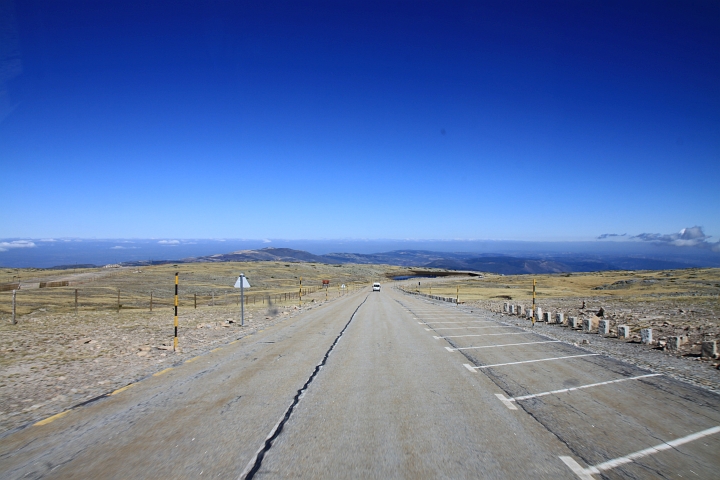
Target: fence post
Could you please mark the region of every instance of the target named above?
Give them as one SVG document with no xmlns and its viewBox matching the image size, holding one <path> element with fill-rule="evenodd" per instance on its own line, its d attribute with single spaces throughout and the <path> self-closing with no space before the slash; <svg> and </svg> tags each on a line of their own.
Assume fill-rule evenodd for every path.
<svg viewBox="0 0 720 480">
<path fill-rule="evenodd" d="M 13 325 L 17 324 L 16 315 L 16 290 L 12 290 L 12 317 L 11 322 Z"/>
<path fill-rule="evenodd" d="M 194 293 L 194 309 L 198 308 L 197 307 L 197 295 L 198 294 Z"/>
<path fill-rule="evenodd" d="M 75 289 L 74 292 L 74 297 L 75 303 L 74 301 L 75 311 L 76 316 L 78 312 L 78 289 Z"/>
<path fill-rule="evenodd" d="M 152 312 L 153 308 L 153 293 L 151 290 L 150 301 L 150 312 Z"/>
<path fill-rule="evenodd" d="M 118 287 L 117 294 L 117 311 L 119 314 L 120 310 L 120 290 Z"/>
</svg>

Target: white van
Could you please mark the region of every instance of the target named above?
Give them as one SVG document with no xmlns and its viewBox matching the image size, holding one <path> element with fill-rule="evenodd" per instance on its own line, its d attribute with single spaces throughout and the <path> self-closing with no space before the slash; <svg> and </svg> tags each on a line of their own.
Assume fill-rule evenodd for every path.
<svg viewBox="0 0 720 480">
<path fill-rule="evenodd" d="M 377 291 L 379 292 L 381 290 L 380 285 L 380 283 L 375 282 L 373 285 L 373 290 L 374 292 Z"/>
</svg>

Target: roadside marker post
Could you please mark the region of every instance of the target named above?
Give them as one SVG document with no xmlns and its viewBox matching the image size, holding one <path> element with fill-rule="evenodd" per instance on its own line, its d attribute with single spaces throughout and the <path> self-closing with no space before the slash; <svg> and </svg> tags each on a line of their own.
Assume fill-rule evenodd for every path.
<svg viewBox="0 0 720 480">
<path fill-rule="evenodd" d="M 241 326 L 244 326 L 244 288 L 249 288 L 251 287 L 249 283 L 243 273 L 241 273 L 236 282 L 233 288 L 240 288 L 240 295 L 241 317 Z"/>
<path fill-rule="evenodd" d="M 174 307 L 174 338 L 173 351 L 177 351 L 178 343 L 178 292 L 179 276 L 179 272 L 175 272 L 175 284 Z"/>
<path fill-rule="evenodd" d="M 532 326 L 534 327 L 535 323 L 536 305 L 536 281 L 537 280 L 533 279 L 533 287 L 532 294 L 533 292 L 532 303 L 532 314 L 531 312 L 532 318 Z"/>
<path fill-rule="evenodd" d="M 299 303 L 301 307 L 302 305 L 302 277 L 300 277 L 299 282 Z"/>
</svg>

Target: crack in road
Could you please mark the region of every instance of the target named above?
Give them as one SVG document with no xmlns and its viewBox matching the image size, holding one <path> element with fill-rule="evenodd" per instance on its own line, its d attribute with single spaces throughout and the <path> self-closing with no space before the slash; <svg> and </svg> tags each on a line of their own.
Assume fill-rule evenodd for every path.
<svg viewBox="0 0 720 480">
<path fill-rule="evenodd" d="M 359 310 L 369 297 L 369 294 L 358 306 L 351 316 L 326 353 L 320 363 L 318 363 L 310 376 L 305 383 L 296 393 L 292 402 L 278 423 L 268 436 L 263 445 L 258 451 L 254 459 L 250 461 L 243 472 L 239 476 L 239 480 L 251 480 L 260 469 L 266 453 L 272 448 L 274 440 L 280 435 L 285 425 L 292 415 L 296 407 L 319 372 L 326 363 L 330 355 Z"/>
</svg>

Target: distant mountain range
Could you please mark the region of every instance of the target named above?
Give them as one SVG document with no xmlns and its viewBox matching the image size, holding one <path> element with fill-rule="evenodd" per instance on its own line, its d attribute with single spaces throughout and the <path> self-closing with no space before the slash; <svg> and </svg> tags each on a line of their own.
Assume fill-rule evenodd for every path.
<svg viewBox="0 0 720 480">
<path fill-rule="evenodd" d="M 687 263 L 636 256 L 607 256 L 574 254 L 530 258 L 496 254 L 454 253 L 417 250 L 400 250 L 375 254 L 333 253 L 317 255 L 302 250 L 269 247 L 255 250 L 241 250 L 230 253 L 188 258 L 176 261 L 138 261 L 122 263 L 127 266 L 137 266 L 164 263 L 250 262 L 261 261 L 321 263 L 332 264 L 383 264 L 410 267 L 418 267 L 485 272 L 504 274 L 530 274 L 616 270 L 652 270 L 686 268 L 695 266 Z"/>
</svg>

